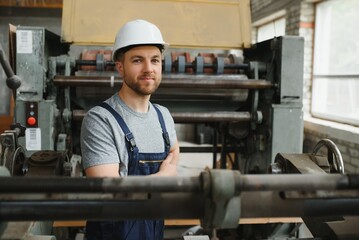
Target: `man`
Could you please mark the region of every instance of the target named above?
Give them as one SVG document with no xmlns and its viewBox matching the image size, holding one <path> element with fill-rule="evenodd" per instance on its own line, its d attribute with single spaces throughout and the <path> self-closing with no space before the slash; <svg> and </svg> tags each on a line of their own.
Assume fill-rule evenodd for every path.
<svg viewBox="0 0 359 240">
<path fill-rule="evenodd" d="M 160 30 L 153 24 L 143 20 L 136 20 L 126 23 L 117 34 L 113 49 L 112 56 L 116 69 L 123 78 L 123 83 L 120 91 L 98 106 L 94 107 L 88 112 L 83 121 L 81 133 L 81 143 L 83 164 L 87 177 L 123 177 L 129 175 L 142 175 L 173 176 L 177 174 L 176 166 L 179 155 L 179 149 L 173 120 L 167 108 L 159 105 L 151 104 L 150 98 L 160 84 L 162 75 L 162 53 L 169 46 L 163 40 Z M 139 220 L 137 221 L 100 222 L 87 222 L 86 233 L 87 240 L 102 239 L 163 239 L 163 220 Z"/>
</svg>

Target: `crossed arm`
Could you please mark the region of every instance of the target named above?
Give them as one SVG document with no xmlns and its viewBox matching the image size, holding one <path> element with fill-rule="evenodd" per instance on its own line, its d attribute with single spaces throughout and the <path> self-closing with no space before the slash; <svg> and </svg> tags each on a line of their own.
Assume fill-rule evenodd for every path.
<svg viewBox="0 0 359 240">
<path fill-rule="evenodd" d="M 177 140 L 176 142 L 171 148 L 169 154 L 165 160 L 161 164 L 159 172 L 156 173 L 151 176 L 176 176 L 177 174 L 177 165 L 179 158 L 179 145 Z M 119 164 L 115 163 L 117 164 L 107 164 L 99 165 L 87 168 L 85 171 L 87 177 L 118 177 L 119 175 Z"/>
</svg>

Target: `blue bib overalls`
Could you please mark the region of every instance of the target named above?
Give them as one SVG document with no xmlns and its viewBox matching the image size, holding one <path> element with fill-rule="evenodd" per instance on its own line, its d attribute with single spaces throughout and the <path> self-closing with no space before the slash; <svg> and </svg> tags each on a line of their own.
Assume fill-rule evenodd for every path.
<svg viewBox="0 0 359 240">
<path fill-rule="evenodd" d="M 164 220 L 127 220 L 125 221 L 88 221 L 86 227 L 86 239 L 89 240 L 159 240 L 163 239 L 164 224 Z M 165 151 L 160 153 L 141 153 L 136 145 L 133 135 L 120 115 L 110 106 L 106 103 L 103 102 L 100 106 L 105 108 L 110 112 L 111 112 L 117 121 L 125 135 L 127 149 L 129 158 L 128 167 L 128 175 L 149 175 L 158 172 L 161 163 L 167 156 L 169 152 L 170 146 L 169 136 L 165 125 L 163 117 L 159 109 L 153 105 L 157 113 L 159 121 L 161 125 L 163 138 L 164 140 Z"/>
</svg>

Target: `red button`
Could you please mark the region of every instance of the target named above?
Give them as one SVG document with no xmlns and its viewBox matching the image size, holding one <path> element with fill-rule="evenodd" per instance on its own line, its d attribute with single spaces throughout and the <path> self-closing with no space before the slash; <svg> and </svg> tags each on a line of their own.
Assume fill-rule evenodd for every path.
<svg viewBox="0 0 359 240">
<path fill-rule="evenodd" d="M 36 118 L 32 117 L 29 117 L 27 120 L 28 125 L 32 126 L 36 124 Z"/>
</svg>

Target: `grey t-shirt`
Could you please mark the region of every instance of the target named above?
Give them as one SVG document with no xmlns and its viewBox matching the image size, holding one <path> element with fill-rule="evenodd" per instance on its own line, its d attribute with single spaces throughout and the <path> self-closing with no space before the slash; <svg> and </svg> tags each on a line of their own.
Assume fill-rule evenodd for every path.
<svg viewBox="0 0 359 240">
<path fill-rule="evenodd" d="M 87 113 L 82 122 L 81 135 L 81 142 L 82 160 L 84 169 L 97 165 L 118 163 L 120 167 L 120 176 L 127 176 L 128 156 L 124 134 L 121 128 L 112 114 L 107 110 L 100 106 L 95 106 Z M 118 112 L 125 122 L 133 135 L 140 152 L 149 153 L 164 152 L 164 142 L 161 128 L 157 113 L 152 104 L 149 104 L 149 109 L 147 113 L 142 113 L 136 112 L 127 106 L 116 93 L 115 95 L 105 101 L 107 103 Z M 170 139 L 171 148 L 177 140 L 173 119 L 167 108 L 157 105 L 163 116 Z"/>
</svg>

